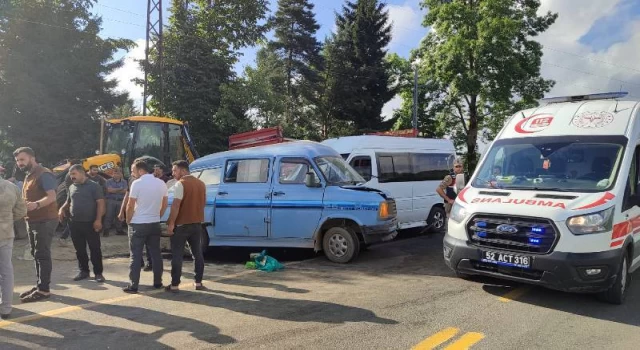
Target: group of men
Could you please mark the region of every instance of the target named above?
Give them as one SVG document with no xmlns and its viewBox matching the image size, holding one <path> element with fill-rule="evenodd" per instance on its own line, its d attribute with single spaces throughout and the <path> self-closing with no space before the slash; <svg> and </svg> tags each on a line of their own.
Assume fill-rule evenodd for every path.
<svg viewBox="0 0 640 350">
<path fill-rule="evenodd" d="M 49 299 L 52 268 L 51 244 L 59 222 L 67 221 L 69 232 L 75 249 L 80 272 L 73 279 L 77 281 L 90 277 L 89 259 L 93 266 L 94 277 L 97 282 L 104 282 L 101 246 L 101 231 L 107 234 L 113 221 L 119 234 L 124 233 L 119 222 L 126 221 L 129 230 L 130 262 L 129 284 L 122 291 L 137 294 L 143 261 L 143 251 L 145 246 L 153 268 L 153 288 L 162 288 L 163 263 L 160 252 L 161 219 L 168 207 L 168 186 L 164 180 L 154 175 L 150 165 L 140 158 L 131 165 L 131 181 L 128 186 L 120 171 L 103 183 L 93 174 L 87 174 L 81 164 L 74 164 L 69 168 L 67 199 L 59 209 L 56 200 L 57 179 L 52 172 L 38 163 L 34 151 L 27 147 L 20 147 L 13 154 L 18 168 L 26 173 L 22 189 L 12 182 L 0 179 L 0 315 L 4 320 L 11 315 L 13 292 L 13 268 L 11 260 L 14 236 L 14 221 L 26 219 L 31 252 L 34 258 L 37 282 L 33 288 L 20 294 L 21 302 L 34 302 Z M 186 243 L 190 246 L 194 259 L 195 281 L 194 286 L 197 291 L 203 289 L 204 262 L 201 243 L 206 193 L 204 182 L 190 175 L 187 161 L 177 161 L 172 164 L 172 184 L 175 193 L 168 220 L 166 235 L 170 237 L 172 255 L 171 284 L 164 288 L 168 291 L 175 292 L 179 290 L 182 271 L 183 254 Z"/>
</svg>

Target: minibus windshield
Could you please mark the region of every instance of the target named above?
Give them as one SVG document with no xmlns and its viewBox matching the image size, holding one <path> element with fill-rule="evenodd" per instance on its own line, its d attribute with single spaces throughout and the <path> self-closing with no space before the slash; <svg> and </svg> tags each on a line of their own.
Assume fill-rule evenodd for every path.
<svg viewBox="0 0 640 350">
<path fill-rule="evenodd" d="M 516 139 L 505 139 L 495 141 L 472 182 L 472 186 L 478 188 L 489 188 L 570 192 L 599 192 L 609 190 L 614 186 L 627 141 L 624 136 L 559 136 L 557 137 L 535 137 Z"/>
<path fill-rule="evenodd" d="M 353 185 L 366 182 L 353 168 L 340 157 L 319 157 L 315 159 L 315 161 L 318 167 L 329 184 L 334 185 Z"/>
</svg>

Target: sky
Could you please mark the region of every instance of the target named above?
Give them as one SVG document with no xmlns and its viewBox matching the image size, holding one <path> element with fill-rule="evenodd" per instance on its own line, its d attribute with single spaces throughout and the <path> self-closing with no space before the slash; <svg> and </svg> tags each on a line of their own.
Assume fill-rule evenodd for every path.
<svg viewBox="0 0 640 350">
<path fill-rule="evenodd" d="M 544 78 L 556 80 L 556 84 L 547 97 L 554 96 L 574 95 L 612 91 L 629 91 L 629 97 L 640 99 L 640 29 L 640 0 L 541 0 L 540 15 L 549 11 L 560 14 L 557 20 L 548 31 L 536 38 L 543 46 L 544 53 L 541 73 Z M 93 11 L 103 16 L 103 36 L 128 38 L 140 43 L 138 47 L 125 54 L 125 66 L 112 74 L 118 80 L 120 89 L 128 91 L 137 103 L 141 102 L 142 88 L 130 83 L 131 78 L 143 76 L 133 58 L 144 58 L 144 45 L 146 13 L 146 0 L 99 0 Z M 411 50 L 417 46 L 428 30 L 421 25 L 426 11 L 420 8 L 420 0 L 387 0 L 390 17 L 393 26 L 393 39 L 388 48 L 389 52 L 394 52 L 407 58 Z M 313 0 L 317 20 L 321 27 L 317 35 L 321 41 L 334 30 L 334 11 L 339 11 L 344 0 Z M 244 56 L 236 66 L 236 71 L 241 72 L 244 66 L 254 64 L 256 48 L 243 49 Z M 383 108 L 383 115 L 388 116 L 400 105 L 400 98 L 394 98 Z M 164 0 L 164 18 L 168 18 L 169 0 Z M 271 10 L 276 11 L 277 1 L 271 0 Z M 484 150 L 487 144 L 482 144 L 480 150 Z"/>
</svg>

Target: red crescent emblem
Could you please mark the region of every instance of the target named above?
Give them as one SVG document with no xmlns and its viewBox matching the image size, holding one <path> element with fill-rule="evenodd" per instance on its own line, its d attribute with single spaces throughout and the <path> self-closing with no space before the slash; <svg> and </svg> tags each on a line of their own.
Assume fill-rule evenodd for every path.
<svg viewBox="0 0 640 350">
<path fill-rule="evenodd" d="M 550 125 L 553 120 L 554 116 L 547 114 L 537 114 L 521 120 L 515 126 L 515 131 L 519 133 L 526 134 L 534 133 L 541 131 L 545 129 Z"/>
</svg>

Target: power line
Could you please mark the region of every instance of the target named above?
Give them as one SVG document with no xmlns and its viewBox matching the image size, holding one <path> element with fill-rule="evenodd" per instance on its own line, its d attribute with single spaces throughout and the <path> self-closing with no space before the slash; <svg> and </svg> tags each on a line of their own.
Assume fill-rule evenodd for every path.
<svg viewBox="0 0 640 350">
<path fill-rule="evenodd" d="M 621 65 L 598 59 L 593 58 L 586 56 L 573 53 L 553 48 L 547 46 L 543 46 L 543 50 L 545 48 L 554 51 L 569 55 L 576 57 L 583 58 L 583 59 L 601 63 L 621 68 L 633 71 L 640 73 L 640 69 L 638 69 L 631 67 Z"/>
<path fill-rule="evenodd" d="M 595 74 L 591 72 L 580 70 L 562 66 L 555 64 L 546 62 L 542 62 L 543 65 L 553 66 L 556 67 L 588 75 L 604 78 L 606 78 L 610 80 L 613 80 L 630 85 L 636 86 L 640 86 L 640 84 L 636 83 L 634 83 L 619 79 L 608 76 L 601 75 Z"/>
<path fill-rule="evenodd" d="M 4 15 L 6 16 L 3 17 L 12 19 L 18 21 L 26 22 L 28 23 L 37 24 L 50 27 L 64 29 L 64 30 L 75 31 L 79 32 L 77 28 L 64 27 L 62 26 L 54 25 L 40 22 L 27 20 L 19 18 Z"/>
<path fill-rule="evenodd" d="M 113 7 L 105 5 L 99 4 L 96 5 L 98 6 L 110 9 L 117 11 L 134 15 L 142 17 L 145 17 L 145 15 L 129 11 Z"/>
</svg>

